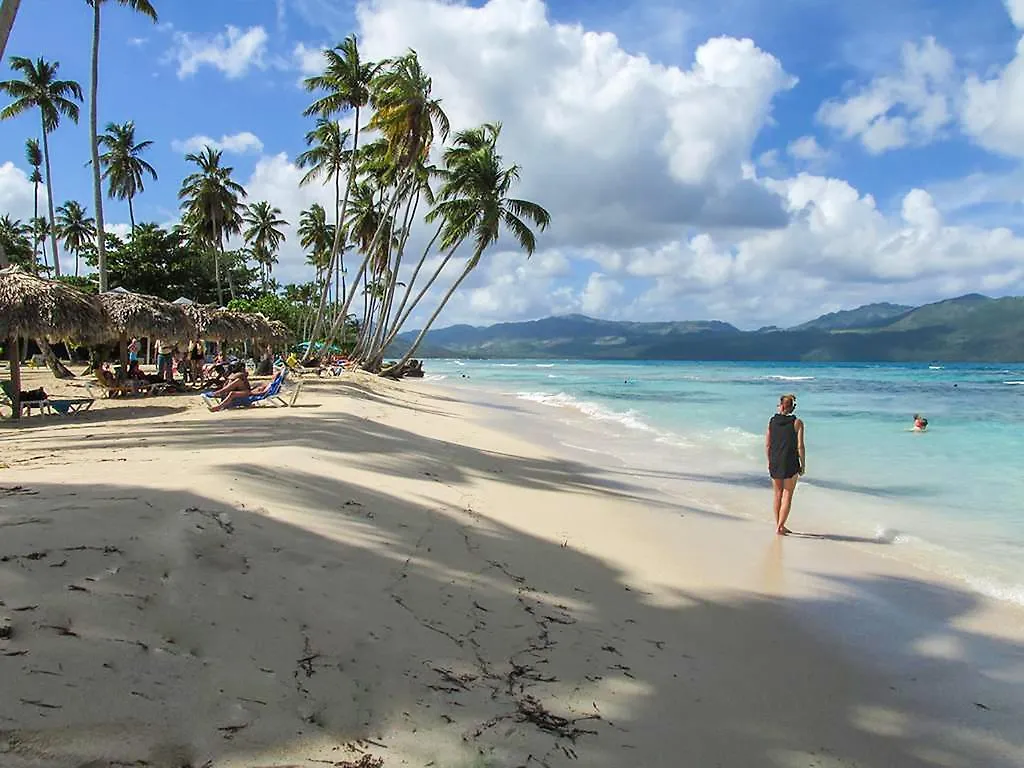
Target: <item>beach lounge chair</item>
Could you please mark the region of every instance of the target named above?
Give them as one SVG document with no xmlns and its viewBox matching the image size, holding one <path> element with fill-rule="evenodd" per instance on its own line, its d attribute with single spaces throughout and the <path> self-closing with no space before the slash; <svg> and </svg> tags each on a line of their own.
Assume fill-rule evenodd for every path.
<svg viewBox="0 0 1024 768">
<path fill-rule="evenodd" d="M 291 391 L 290 395 L 286 400 L 286 395 L 281 392 L 287 377 L 287 370 L 283 370 L 277 373 L 264 392 L 237 399 L 227 407 L 248 407 L 260 405 L 269 405 L 285 407 L 290 407 L 294 405 L 301 389 L 302 382 L 300 380 Z M 206 391 L 202 397 L 209 398 L 211 393 Z"/>
<path fill-rule="evenodd" d="M 85 385 L 91 394 L 95 388 L 101 396 L 109 398 L 120 396 L 140 395 L 144 396 L 164 393 L 171 385 L 167 383 L 146 383 L 132 380 L 130 381 L 116 382 L 108 375 L 104 376 L 99 368 L 95 372 L 96 380 Z"/>
<path fill-rule="evenodd" d="M 91 408 L 94 402 L 94 398 L 55 398 L 47 397 L 21 401 L 21 408 L 24 415 L 30 416 L 33 408 L 38 410 L 39 414 L 51 414 L 55 413 L 63 415 L 87 411 Z M 14 404 L 13 390 L 10 381 L 2 381 L 0 385 L 2 392 L 0 396 L 0 403 L 10 408 L 13 416 Z"/>
</svg>

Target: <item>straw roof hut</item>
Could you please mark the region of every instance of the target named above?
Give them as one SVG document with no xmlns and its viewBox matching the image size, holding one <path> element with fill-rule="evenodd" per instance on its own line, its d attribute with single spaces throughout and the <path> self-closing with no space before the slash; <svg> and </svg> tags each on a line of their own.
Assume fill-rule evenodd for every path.
<svg viewBox="0 0 1024 768">
<path fill-rule="evenodd" d="M 269 320 L 260 313 L 250 313 L 218 308 L 211 306 L 195 304 L 181 306 L 192 320 L 200 337 L 225 342 L 235 342 L 251 340 L 274 342 L 284 342 L 291 336 L 290 331 L 282 322 Z"/>
<path fill-rule="evenodd" d="M 270 320 L 269 323 L 272 335 L 266 340 L 276 343 L 283 343 L 289 340 L 292 336 L 291 330 L 283 322 L 276 320 Z"/>
<path fill-rule="evenodd" d="M 157 297 L 123 290 L 114 290 L 99 294 L 98 300 L 103 308 L 109 328 L 114 336 L 150 336 L 171 340 L 184 340 L 195 338 L 196 332 L 195 324 L 183 307 Z"/>
<path fill-rule="evenodd" d="M 19 338 L 28 338 L 58 340 L 66 338 L 82 341 L 94 341 L 102 332 L 105 325 L 105 316 L 96 299 L 62 282 L 44 279 L 29 273 L 15 266 L 0 270 L 0 339 L 7 339 L 14 404 L 13 418 L 20 418 L 20 391 L 21 387 Z"/>
<path fill-rule="evenodd" d="M 101 333 L 106 320 L 95 298 L 63 282 L 43 279 L 14 266 L 0 270 L 0 338 L 42 338 L 53 340 L 68 338 L 80 341 L 92 341 Z"/>
</svg>

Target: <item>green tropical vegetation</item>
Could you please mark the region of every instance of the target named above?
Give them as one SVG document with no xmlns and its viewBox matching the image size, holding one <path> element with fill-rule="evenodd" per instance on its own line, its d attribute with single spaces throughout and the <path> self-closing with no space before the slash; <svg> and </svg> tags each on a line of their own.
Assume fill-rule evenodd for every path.
<svg viewBox="0 0 1024 768">
<path fill-rule="evenodd" d="M 501 124 L 492 123 L 452 133 L 440 99 L 414 50 L 378 62 L 363 59 L 355 35 L 323 51 L 323 71 L 302 81 L 312 99 L 303 114 L 312 120 L 296 164 L 305 171 L 300 184 L 325 186 L 332 209 L 316 202 L 300 213 L 294 234 L 316 276 L 307 284 L 279 285 L 274 274 L 289 223 L 273 200 L 251 200 L 218 148 L 207 146 L 184 157 L 194 168 L 179 184 L 180 221 L 170 227 L 137 220 L 135 203 L 148 182 L 159 183 L 158 171 L 144 157 L 152 142 L 139 137 L 134 121 L 110 122 L 98 133 L 98 71 L 101 11 L 108 0 L 85 0 L 93 10 L 90 133 L 94 194 L 92 210 L 71 199 L 54 209 L 48 138 L 64 116 L 77 123 L 83 93 L 76 81 L 58 79 L 60 62 L 11 57 L 12 79 L 0 83 L 0 91 L 12 99 L 0 113 L 3 120 L 38 112 L 41 135 L 30 137 L 25 150 L 36 192 L 45 182 L 49 214 L 29 222 L 0 218 L 0 245 L 9 260 L 41 273 L 52 270 L 54 276 L 99 291 L 118 286 L 174 300 L 181 297 L 259 312 L 288 324 L 298 340 L 316 341 L 304 348 L 307 356 L 336 345 L 367 370 L 390 374 L 415 353 L 448 303 L 505 232 L 529 258 L 551 218 L 542 205 L 513 195 L 521 169 L 501 154 Z M 123 238 L 105 230 L 103 181 L 107 198 L 126 202 L 130 229 Z M 402 345 L 405 356 L 398 366 L 385 366 L 385 351 L 394 347 L 417 308 L 429 318 L 419 333 Z M 147 0 L 109 0 L 156 21 L 157 9 Z M 407 248 L 424 222 L 429 242 L 410 256 Z M 75 278 L 62 278 L 61 256 L 75 259 Z M 422 304 L 432 294 L 440 297 L 431 308 Z"/>
</svg>

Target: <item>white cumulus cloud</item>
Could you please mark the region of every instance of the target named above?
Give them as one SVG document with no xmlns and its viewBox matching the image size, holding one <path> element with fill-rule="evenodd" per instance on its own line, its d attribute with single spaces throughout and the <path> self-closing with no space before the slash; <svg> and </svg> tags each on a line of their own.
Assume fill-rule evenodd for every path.
<svg viewBox="0 0 1024 768">
<path fill-rule="evenodd" d="M 265 69 L 268 34 L 262 26 L 254 26 L 244 30 L 229 24 L 224 31 L 208 37 L 195 36 L 185 32 L 174 32 L 174 44 L 169 56 L 178 64 L 177 75 L 182 79 L 196 74 L 201 67 L 207 66 L 220 70 L 228 79 L 236 79 L 245 75 L 253 68 Z"/>
<path fill-rule="evenodd" d="M 208 146 L 216 150 L 239 154 L 251 152 L 262 152 L 264 146 L 261 140 L 253 132 L 244 131 L 235 134 L 224 135 L 217 139 L 204 135 L 196 135 L 184 140 L 172 140 L 171 145 L 173 151 L 180 153 L 198 153 Z"/>
<path fill-rule="evenodd" d="M 932 37 L 927 37 L 919 45 L 909 42 L 903 45 L 900 72 L 879 76 L 844 99 L 827 100 L 818 111 L 818 120 L 837 131 L 846 139 L 858 139 L 869 153 L 877 154 L 911 145 L 922 145 L 932 142 L 955 117 L 953 101 L 957 87 L 955 62 L 951 54 Z"/>
</svg>

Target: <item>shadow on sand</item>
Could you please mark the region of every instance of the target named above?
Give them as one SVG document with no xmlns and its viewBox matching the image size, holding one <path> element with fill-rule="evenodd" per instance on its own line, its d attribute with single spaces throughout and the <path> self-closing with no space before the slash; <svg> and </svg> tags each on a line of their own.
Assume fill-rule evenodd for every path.
<svg viewBox="0 0 1024 768">
<path fill-rule="evenodd" d="M 458 488 L 484 476 L 518 487 L 564 490 L 568 503 L 585 503 L 588 496 L 645 500 L 636 485 L 575 463 L 482 451 L 345 415 L 286 413 L 271 421 L 251 412 L 237 415 L 229 432 L 216 421 L 138 425 L 130 438 L 155 437 L 188 450 L 224 450 L 273 443 L 339 454 L 344 462 L 379 472 L 380 486 L 373 489 L 307 471 L 236 461 L 221 467 L 261 510 L 225 506 L 194 489 L 166 492 L 129 485 L 32 484 L 14 497 L 0 497 L 0 524 L 6 523 L 0 577 L 7 605 L 39 604 L 19 617 L 16 632 L 31 654 L 0 659 L 4 685 L 31 686 L 33 702 L 60 704 L 70 677 L 101 676 L 113 694 L 87 722 L 7 696 L 0 703 L 11 765 L 41 743 L 82 764 L 102 748 L 105 759 L 196 766 L 310 743 L 355 744 L 386 759 L 391 739 L 423 745 L 422 765 L 446 758 L 433 750 L 439 734 L 466 751 L 451 766 L 734 767 L 827 765 L 868 767 L 1021 766 L 1020 645 L 962 629 L 958 621 L 978 607 L 978 598 L 967 592 L 917 581 L 872 577 L 845 579 L 827 596 L 781 599 L 750 594 L 712 599 L 678 592 L 655 600 L 607 562 L 424 495 L 407 499 L 387 491 L 388 476 L 424 475 Z M 872 666 L 851 661 L 849 650 L 819 627 L 834 620 L 856 641 L 857 628 L 874 627 L 885 634 L 885 656 Z M 73 523 L 89 535 L 62 543 L 75 551 L 44 550 L 32 537 Z M 156 697 L 133 696 L 150 668 L 175 682 Z M 285 505 L 306 515 L 301 527 L 277 520 L 274 510 Z M 928 651 L 928 641 L 938 633 L 958 650 L 946 657 Z M 114 437 L 91 440 L 87 451 L 121 445 Z M 121 726 L 148 722 L 123 739 Z M 403 725 L 412 718 L 422 724 L 416 736 Z M 108 572 L 102 585 L 81 581 Z M 32 672 L 63 669 L 61 677 Z"/>
</svg>

